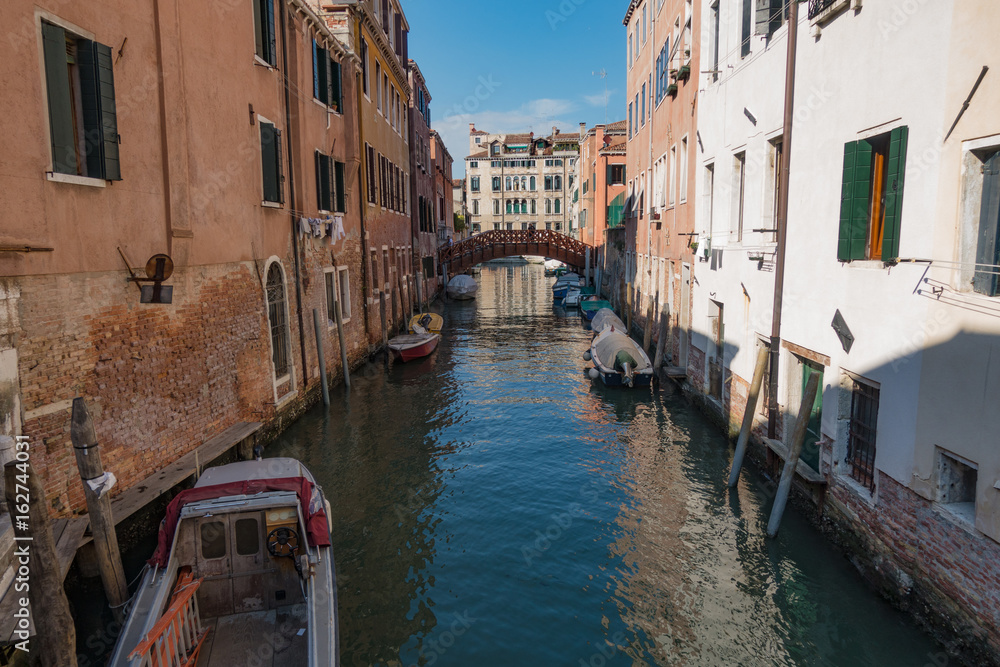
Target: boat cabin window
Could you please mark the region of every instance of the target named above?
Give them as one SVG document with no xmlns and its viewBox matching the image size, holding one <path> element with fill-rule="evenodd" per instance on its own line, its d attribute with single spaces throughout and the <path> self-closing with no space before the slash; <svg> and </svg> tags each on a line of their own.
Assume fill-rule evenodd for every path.
<svg viewBox="0 0 1000 667">
<path fill-rule="evenodd" d="M 202 557 L 207 559 L 223 558 L 226 554 L 226 531 L 224 522 L 211 522 L 201 524 L 200 528 Z"/>
<path fill-rule="evenodd" d="M 251 518 L 239 519 L 235 521 L 235 547 L 238 555 L 254 555 L 259 552 L 260 544 L 258 523 L 257 519 Z"/>
</svg>

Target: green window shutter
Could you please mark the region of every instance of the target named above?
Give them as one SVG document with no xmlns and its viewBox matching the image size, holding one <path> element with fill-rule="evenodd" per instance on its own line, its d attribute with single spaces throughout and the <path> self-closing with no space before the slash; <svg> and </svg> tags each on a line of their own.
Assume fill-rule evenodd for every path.
<svg viewBox="0 0 1000 667">
<path fill-rule="evenodd" d="M 318 48 L 316 65 L 318 81 L 317 82 L 318 94 L 316 99 L 327 105 L 329 96 L 328 68 L 329 60 L 326 49 Z"/>
<path fill-rule="evenodd" d="M 319 99 L 320 92 L 319 77 L 319 59 L 318 46 L 314 38 L 312 42 L 313 70 L 313 90 L 314 98 Z"/>
<path fill-rule="evenodd" d="M 905 162 L 908 138 L 908 126 L 893 129 L 890 135 L 890 139 L 887 172 L 888 177 L 885 196 L 885 207 L 884 230 L 882 249 L 882 261 L 896 261 L 899 256 L 899 248 L 905 167 Z"/>
<path fill-rule="evenodd" d="M 609 162 L 606 166 L 606 183 L 611 183 L 612 181 L 612 166 Z"/>
<path fill-rule="evenodd" d="M 322 154 L 318 151 L 314 151 L 315 182 L 317 199 L 317 209 L 323 209 L 323 201 L 322 192 L 323 188 L 322 171 Z"/>
<path fill-rule="evenodd" d="M 343 113 L 343 102 L 341 70 L 341 63 L 331 60 L 330 66 L 332 93 L 330 102 L 331 106 L 334 106 L 339 113 Z"/>
<path fill-rule="evenodd" d="M 973 287 L 974 291 L 991 296 L 997 295 L 998 279 L 996 270 L 989 267 L 1000 264 L 1000 152 L 993 154 L 985 163 L 983 169 L 983 181 L 976 260 L 978 265 L 973 278 Z"/>
<path fill-rule="evenodd" d="M 335 210 L 342 213 L 346 212 L 345 170 L 346 166 L 343 162 L 334 162 L 335 170 L 335 182 L 336 204 Z"/>
<path fill-rule="evenodd" d="M 331 161 L 329 156 L 320 154 L 319 158 L 320 166 L 320 206 L 321 210 L 332 211 L 331 183 Z"/>
<path fill-rule="evenodd" d="M 284 193 L 283 186 L 284 178 L 282 166 L 281 130 L 274 127 L 274 149 L 275 157 L 274 170 L 276 175 L 277 187 L 277 198 L 275 201 L 282 204 L 284 203 Z"/>
<path fill-rule="evenodd" d="M 864 259 L 866 250 L 870 210 L 872 149 L 868 142 L 862 140 L 845 144 L 840 222 L 837 253 L 838 260 L 845 261 Z"/>
<path fill-rule="evenodd" d="M 78 64 L 81 88 L 81 106 L 85 132 L 85 157 L 88 177 L 121 180 L 119 157 L 115 95 L 111 49 L 105 45 L 80 38 L 77 42 Z"/>
<path fill-rule="evenodd" d="M 273 202 L 279 202 L 279 178 L 277 170 L 278 155 L 277 134 L 276 129 L 271 123 L 260 122 L 263 195 L 264 201 Z"/>
<path fill-rule="evenodd" d="M 266 50 L 267 54 L 264 59 L 273 66 L 276 64 L 276 49 L 274 0 L 261 0 L 261 7 L 265 14 L 263 18 L 263 25 L 266 26 Z"/>
<path fill-rule="evenodd" d="M 70 87 L 67 61 L 65 32 L 63 28 L 42 21 L 42 31 L 51 143 L 53 172 L 77 175 L 76 151 L 73 128 L 73 113 L 70 95 Z"/>
<path fill-rule="evenodd" d="M 755 26 L 754 35 L 768 35 L 770 32 L 771 0 L 755 0 Z"/>
</svg>

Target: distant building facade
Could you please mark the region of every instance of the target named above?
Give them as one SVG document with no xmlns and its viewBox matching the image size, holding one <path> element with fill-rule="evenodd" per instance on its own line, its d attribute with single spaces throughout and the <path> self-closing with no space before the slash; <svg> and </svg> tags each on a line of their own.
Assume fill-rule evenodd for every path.
<svg viewBox="0 0 1000 667">
<path fill-rule="evenodd" d="M 580 199 L 579 222 L 579 240 L 597 248 L 604 245 L 606 230 L 623 226 L 626 189 L 626 120 L 606 125 L 598 125 L 586 132 L 581 143 L 579 195 Z"/>
<path fill-rule="evenodd" d="M 529 134 L 491 134 L 478 130 L 470 123 L 469 155 L 466 159 L 466 177 L 469 202 L 469 217 L 481 230 L 546 229 L 567 233 L 570 229 L 570 205 L 574 185 L 573 176 L 579 153 L 580 135 L 576 133 L 560 133 L 558 128 L 552 128 L 552 134 L 546 137 Z"/>
</svg>

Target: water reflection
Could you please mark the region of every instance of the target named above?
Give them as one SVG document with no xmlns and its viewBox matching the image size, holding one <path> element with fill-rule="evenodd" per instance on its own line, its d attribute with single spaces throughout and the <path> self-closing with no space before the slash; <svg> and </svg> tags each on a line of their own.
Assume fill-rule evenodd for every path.
<svg viewBox="0 0 1000 667">
<path fill-rule="evenodd" d="M 735 493 L 726 489 L 729 455 L 727 442 L 680 397 L 659 398 L 648 391 L 622 391 L 590 383 L 582 356 L 591 336 L 574 312 L 555 307 L 540 265 L 485 268 L 476 301 L 443 304 L 444 340 L 433 358 L 395 366 L 388 376 L 377 364 L 356 376 L 350 397 L 336 392 L 331 410 L 316 409 L 294 425 L 268 454 L 299 456 L 313 469 L 333 503 L 344 665 L 923 665 L 936 646 L 865 589 L 848 563 L 792 511 L 777 542 L 764 538 L 769 500 L 764 482 L 748 472 Z"/>
</svg>

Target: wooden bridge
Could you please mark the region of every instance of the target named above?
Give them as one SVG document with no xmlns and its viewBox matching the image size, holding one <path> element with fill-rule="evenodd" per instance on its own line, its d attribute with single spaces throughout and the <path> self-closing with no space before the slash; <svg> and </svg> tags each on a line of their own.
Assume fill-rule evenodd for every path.
<svg viewBox="0 0 1000 667">
<path fill-rule="evenodd" d="M 585 267 L 587 252 L 591 250 L 591 246 L 561 233 L 549 230 L 494 230 L 481 233 L 453 245 L 442 247 L 439 252 L 439 263 L 448 262 L 448 273 L 455 274 L 479 263 L 494 259 L 513 256 L 528 255 L 540 256 L 561 261 L 570 266 L 581 268 Z"/>
</svg>

